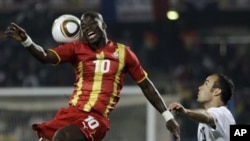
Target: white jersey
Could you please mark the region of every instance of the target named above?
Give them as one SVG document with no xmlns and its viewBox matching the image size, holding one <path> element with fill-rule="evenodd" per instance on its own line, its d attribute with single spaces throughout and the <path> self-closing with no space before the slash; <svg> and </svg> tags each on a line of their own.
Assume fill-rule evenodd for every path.
<svg viewBox="0 0 250 141">
<path fill-rule="evenodd" d="M 203 123 L 199 123 L 197 134 L 198 141 L 229 141 L 230 139 L 230 125 L 236 124 L 235 120 L 228 108 L 224 106 L 220 106 L 222 107 L 217 107 L 209 108 L 207 111 L 213 116 L 215 123 L 216 127 L 215 129 L 208 125 Z"/>
</svg>

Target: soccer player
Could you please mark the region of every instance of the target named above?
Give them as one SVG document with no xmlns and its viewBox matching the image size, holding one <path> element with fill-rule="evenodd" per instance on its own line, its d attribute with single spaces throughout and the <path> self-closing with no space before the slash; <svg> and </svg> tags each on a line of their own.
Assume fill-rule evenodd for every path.
<svg viewBox="0 0 250 141">
<path fill-rule="evenodd" d="M 231 79 L 226 76 L 222 74 L 212 74 L 206 78 L 204 84 L 199 87 L 199 89 L 197 101 L 203 105 L 204 109 L 187 109 L 177 102 L 173 102 L 169 104 L 169 109 L 174 112 L 188 117 L 194 120 L 199 122 L 197 134 L 198 141 L 229 141 L 230 133 L 230 125 L 235 124 L 235 120 L 232 114 L 226 106 L 231 97 L 233 93 L 234 85 Z"/>
<path fill-rule="evenodd" d="M 6 37 L 14 39 L 19 42 L 37 59 L 43 63 L 48 63 L 56 65 L 66 63 L 71 63 L 75 71 L 75 80 L 73 93 L 68 102 L 69 106 L 66 108 L 61 108 L 52 120 L 32 125 L 32 127 L 38 134 L 41 141 L 99 141 L 103 139 L 109 127 L 109 117 L 110 113 L 116 106 L 120 97 L 120 92 L 124 84 L 125 74 L 129 73 L 141 89 L 143 93 L 148 100 L 163 117 L 166 121 L 166 127 L 176 138 L 176 140 L 180 140 L 180 132 L 179 125 L 174 118 L 171 112 L 167 110 L 167 108 L 159 92 L 149 78 L 146 72 L 141 65 L 138 59 L 129 47 L 123 44 L 112 41 L 107 37 L 106 30 L 107 26 L 101 14 L 93 11 L 83 13 L 81 20 L 81 26 L 82 34 L 81 41 L 63 44 L 57 47 L 46 50 L 32 41 L 31 37 L 26 33 L 24 29 L 14 23 L 10 24 L 5 32 Z"/>
</svg>

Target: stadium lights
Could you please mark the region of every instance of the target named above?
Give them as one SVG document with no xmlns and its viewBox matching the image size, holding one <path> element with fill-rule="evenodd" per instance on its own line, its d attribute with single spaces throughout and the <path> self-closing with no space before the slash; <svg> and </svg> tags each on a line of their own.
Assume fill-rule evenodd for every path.
<svg viewBox="0 0 250 141">
<path fill-rule="evenodd" d="M 167 19 L 172 20 L 178 20 L 179 18 L 179 13 L 175 10 L 170 10 L 166 12 L 166 15 Z"/>
</svg>

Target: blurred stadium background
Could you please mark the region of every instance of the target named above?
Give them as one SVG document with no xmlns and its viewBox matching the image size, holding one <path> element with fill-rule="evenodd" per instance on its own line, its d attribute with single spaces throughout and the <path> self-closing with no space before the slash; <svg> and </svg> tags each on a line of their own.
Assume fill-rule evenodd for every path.
<svg viewBox="0 0 250 141">
<path fill-rule="evenodd" d="M 9 23 L 13 21 L 24 27 L 36 43 L 48 48 L 56 46 L 51 35 L 51 26 L 54 19 L 62 14 L 73 14 L 80 17 L 83 12 L 89 10 L 94 10 L 102 13 L 108 25 L 108 36 L 113 40 L 125 43 L 133 49 L 166 101 L 180 100 L 185 106 L 192 108 L 199 107 L 195 100 L 198 87 L 209 74 L 219 72 L 227 74 L 233 78 L 236 86 L 235 94 L 229 105 L 235 117 L 238 124 L 250 124 L 249 115 L 250 101 L 248 97 L 250 93 L 249 85 L 250 81 L 250 17 L 250 0 L 7 0 L 0 0 L 0 140 L 13 141 L 36 141 L 36 137 L 30 126 L 33 122 L 51 119 L 58 108 L 65 106 L 69 91 L 62 91 L 66 88 L 70 89 L 74 79 L 73 71 L 69 65 L 54 67 L 47 65 L 43 65 L 31 57 L 21 45 L 13 41 L 4 38 L 4 31 Z M 145 141 L 173 141 L 165 127 L 161 116 L 147 106 L 147 102 L 139 91 L 132 89 L 136 84 L 128 77 L 126 84 L 126 89 L 123 93 L 117 108 L 111 115 L 111 128 L 104 141 L 126 141 L 130 140 Z M 196 131 L 197 123 L 185 118 L 176 116 L 181 125 L 182 135 L 182 141 L 191 141 L 196 140 Z M 169 9 L 178 12 L 179 18 L 175 20 L 170 20 L 166 16 Z M 61 91 L 54 91 L 59 87 Z"/>
</svg>

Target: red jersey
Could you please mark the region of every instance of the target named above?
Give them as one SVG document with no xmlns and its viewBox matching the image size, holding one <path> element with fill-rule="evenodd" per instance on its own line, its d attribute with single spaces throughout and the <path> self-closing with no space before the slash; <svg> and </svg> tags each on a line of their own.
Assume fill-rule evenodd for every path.
<svg viewBox="0 0 250 141">
<path fill-rule="evenodd" d="M 133 79 L 138 83 L 144 80 L 147 76 L 147 74 L 142 67 L 138 59 L 128 46 L 122 44 L 109 41 L 107 45 L 101 48 L 94 51 L 86 44 L 82 42 L 77 42 L 64 44 L 49 50 L 53 52 L 57 55 L 59 60 L 58 64 L 70 62 L 74 67 L 76 79 L 75 80 L 73 93 L 69 100 L 69 104 L 78 108 L 86 112 L 94 111 L 106 117 L 107 117 L 114 108 L 119 100 L 120 96 L 120 92 L 123 86 L 125 78 L 125 73 L 129 73 Z"/>
</svg>

